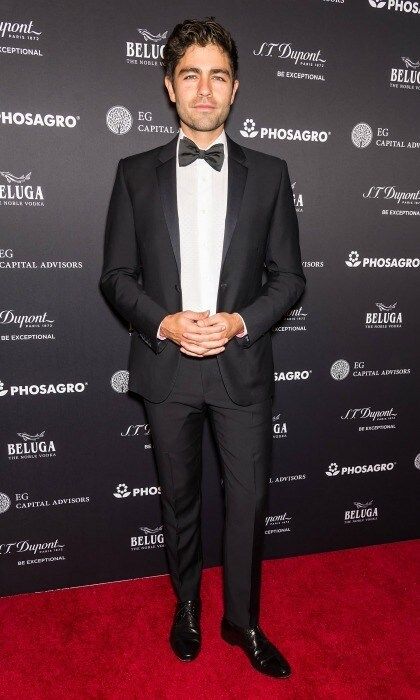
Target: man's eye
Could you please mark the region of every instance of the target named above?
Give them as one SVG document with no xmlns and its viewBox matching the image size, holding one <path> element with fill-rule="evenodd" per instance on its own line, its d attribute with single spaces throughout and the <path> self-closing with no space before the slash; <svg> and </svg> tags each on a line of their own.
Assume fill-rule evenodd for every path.
<svg viewBox="0 0 420 700">
<path fill-rule="evenodd" d="M 194 78 L 197 76 L 194 74 L 190 74 L 192 75 L 187 75 L 185 79 Z M 214 77 L 218 80 L 220 80 L 224 81 L 224 78 L 221 76 L 212 76 Z"/>
</svg>

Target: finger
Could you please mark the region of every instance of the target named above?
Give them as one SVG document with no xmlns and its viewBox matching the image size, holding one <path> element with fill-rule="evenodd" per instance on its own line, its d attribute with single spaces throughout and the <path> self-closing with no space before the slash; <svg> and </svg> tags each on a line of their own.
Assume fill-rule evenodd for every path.
<svg viewBox="0 0 420 700">
<path fill-rule="evenodd" d="M 199 322 L 196 323 L 188 324 L 185 329 L 186 332 L 193 332 L 206 333 L 217 332 L 218 330 L 222 330 L 226 329 L 226 323 L 220 323 L 208 325 L 199 325 Z"/>
<path fill-rule="evenodd" d="M 224 346 L 217 348 L 210 350 L 209 350 L 205 353 L 204 353 L 203 357 L 205 357 L 209 355 L 214 355 L 222 352 L 226 349 L 225 348 Z"/>
<path fill-rule="evenodd" d="M 204 316 L 209 313 L 209 310 L 208 310 L 201 312 L 195 312 L 191 310 L 187 310 L 183 312 L 185 317 L 191 319 L 203 319 Z"/>
<path fill-rule="evenodd" d="M 208 342 L 205 342 L 198 344 L 187 342 L 183 342 L 181 346 L 191 352 L 194 352 L 198 354 L 202 354 L 209 350 L 216 348 L 221 347 L 220 341 L 212 341 Z"/>
<path fill-rule="evenodd" d="M 212 315 L 214 316 L 209 316 L 200 318 L 197 320 L 197 324 L 203 325 L 203 324 L 207 325 L 211 325 L 217 323 L 226 323 L 226 319 L 225 318 L 220 316 L 221 315 Z"/>
<path fill-rule="evenodd" d="M 205 353 L 199 354 L 192 352 L 187 351 L 186 349 L 181 346 L 180 349 L 184 354 L 196 357 L 204 357 L 210 355 L 214 355 L 224 351 L 226 349 L 223 347 L 221 347 L 206 351 Z"/>
<path fill-rule="evenodd" d="M 186 332 L 182 333 L 182 336 L 192 341 L 198 342 L 201 341 L 210 341 L 228 339 L 224 331 L 218 331 L 220 332 L 206 333 Z"/>
<path fill-rule="evenodd" d="M 225 345 L 228 341 L 227 337 L 222 339 L 210 340 L 201 340 L 201 342 L 195 342 L 194 340 L 188 341 L 192 347 L 197 348 L 204 348 L 211 349 L 218 346 Z M 183 341 L 184 347 L 187 347 L 187 342 Z"/>
</svg>

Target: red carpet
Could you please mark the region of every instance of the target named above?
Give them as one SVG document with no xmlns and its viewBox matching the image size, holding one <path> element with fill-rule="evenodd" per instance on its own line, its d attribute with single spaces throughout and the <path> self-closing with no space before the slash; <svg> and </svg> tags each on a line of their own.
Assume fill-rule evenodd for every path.
<svg viewBox="0 0 420 700">
<path fill-rule="evenodd" d="M 402 542 L 263 562 L 261 627 L 285 654 L 292 666 L 292 677 L 282 680 L 269 679 L 254 671 L 240 648 L 227 646 L 219 637 L 219 624 L 222 612 L 220 567 L 205 570 L 203 576 L 203 647 L 198 659 L 189 663 L 178 661 L 166 641 L 174 605 L 174 598 L 168 576 L 8 597 L 0 600 L 1 623 L 0 648 L 1 668 L 0 697 L 10 700 L 96 699 L 101 700 L 227 698 L 275 698 L 303 700 L 402 700 L 420 698 L 420 684 L 416 669 L 416 582 L 419 571 L 419 542 Z"/>
</svg>

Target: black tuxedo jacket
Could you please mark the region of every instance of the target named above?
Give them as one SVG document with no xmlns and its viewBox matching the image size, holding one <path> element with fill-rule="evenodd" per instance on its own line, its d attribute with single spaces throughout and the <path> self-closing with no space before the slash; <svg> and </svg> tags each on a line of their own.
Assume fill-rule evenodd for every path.
<svg viewBox="0 0 420 700">
<path fill-rule="evenodd" d="M 241 406 L 265 400 L 274 393 L 274 368 L 270 330 L 295 303 L 303 291 L 306 281 L 302 268 L 298 224 L 286 160 L 238 145 L 226 133 L 228 150 L 228 195 L 223 248 L 216 311 L 239 312 L 244 318 L 248 334 L 242 338 L 234 337 L 226 343 L 224 351 L 216 355 L 225 386 L 232 400 Z M 119 160 L 106 220 L 104 256 L 100 287 L 109 302 L 133 328 L 128 365 L 129 375 L 128 389 L 154 402 L 161 402 L 168 396 L 174 383 L 181 355 L 180 346 L 168 339 L 160 341 L 156 336 L 159 324 L 165 316 L 182 310 L 181 268 L 176 183 L 176 155 L 177 136 L 162 146 Z"/>
</svg>

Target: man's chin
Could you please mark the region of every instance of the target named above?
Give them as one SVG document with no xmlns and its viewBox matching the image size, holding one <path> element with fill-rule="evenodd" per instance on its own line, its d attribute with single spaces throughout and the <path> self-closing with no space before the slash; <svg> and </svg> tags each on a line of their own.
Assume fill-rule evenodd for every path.
<svg viewBox="0 0 420 700">
<path fill-rule="evenodd" d="M 187 125 L 190 128 L 197 131 L 213 131 L 224 123 L 210 114 L 204 114 L 199 118 L 195 117 L 188 120 L 184 119 L 183 120 Z"/>
</svg>

